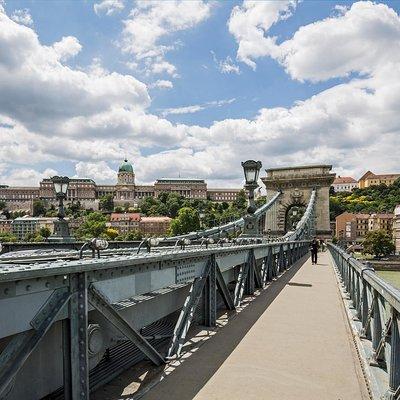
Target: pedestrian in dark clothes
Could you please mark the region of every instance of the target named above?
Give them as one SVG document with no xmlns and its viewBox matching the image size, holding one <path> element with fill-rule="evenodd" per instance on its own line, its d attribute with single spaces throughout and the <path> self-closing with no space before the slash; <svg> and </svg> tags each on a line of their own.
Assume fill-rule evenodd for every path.
<svg viewBox="0 0 400 400">
<path fill-rule="evenodd" d="M 318 240 L 314 237 L 310 245 L 311 257 L 313 266 L 315 264 L 317 264 L 317 258 L 319 246 L 319 244 Z"/>
</svg>

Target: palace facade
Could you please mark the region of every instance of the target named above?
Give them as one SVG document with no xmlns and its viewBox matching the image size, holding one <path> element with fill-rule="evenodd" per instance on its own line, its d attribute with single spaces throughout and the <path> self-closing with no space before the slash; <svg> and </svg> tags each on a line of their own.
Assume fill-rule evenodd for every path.
<svg viewBox="0 0 400 400">
<path fill-rule="evenodd" d="M 74 178 L 70 180 L 67 196 L 67 202 L 75 202 L 79 201 L 84 208 L 98 209 L 99 203 L 99 199 L 106 195 L 112 195 L 114 200 L 115 205 L 123 205 L 128 204 L 133 206 L 137 206 L 141 200 L 147 197 L 152 197 L 156 198 L 163 192 L 171 192 L 176 193 L 188 199 L 208 199 L 218 202 L 231 202 L 235 200 L 237 195 L 241 189 L 208 189 L 207 184 L 204 179 L 182 178 L 165 178 L 157 179 L 154 185 L 144 185 L 136 184 L 135 179 L 135 175 L 132 164 L 125 159 L 118 169 L 117 178 L 117 183 L 114 185 L 108 185 L 96 184 L 95 180 L 84 178 Z M 5 185 L 0 185 L 0 201 L 5 201 L 9 210 L 27 210 L 31 209 L 33 200 L 38 199 L 46 200 L 51 202 L 55 200 L 53 184 L 50 178 L 45 178 L 39 183 L 39 187 L 12 187 Z"/>
</svg>

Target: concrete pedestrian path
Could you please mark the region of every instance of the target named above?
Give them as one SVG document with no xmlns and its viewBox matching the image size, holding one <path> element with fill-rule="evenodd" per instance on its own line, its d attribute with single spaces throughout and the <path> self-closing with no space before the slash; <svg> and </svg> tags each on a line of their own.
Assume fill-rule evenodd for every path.
<svg viewBox="0 0 400 400">
<path fill-rule="evenodd" d="M 250 400 L 254 399 L 305 400 L 348 400 L 369 399 L 353 345 L 350 331 L 328 252 L 319 254 L 319 265 L 313 266 L 309 258 L 302 266 L 294 266 L 262 293 L 243 311 L 173 372 L 141 398 L 147 400 Z"/>
</svg>

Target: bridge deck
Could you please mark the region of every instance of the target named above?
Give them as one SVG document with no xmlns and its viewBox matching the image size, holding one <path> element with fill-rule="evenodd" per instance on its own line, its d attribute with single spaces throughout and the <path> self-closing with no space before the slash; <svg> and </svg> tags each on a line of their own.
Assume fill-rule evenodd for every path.
<svg viewBox="0 0 400 400">
<path fill-rule="evenodd" d="M 275 285 L 266 291 L 237 318 L 210 340 L 180 368 L 170 375 L 148 393 L 143 399 L 147 400 L 164 399 L 194 399 L 198 400 L 223 399 L 319 399 L 352 400 L 368 398 L 355 355 L 348 326 L 328 253 L 321 253 L 319 266 L 312 266 L 310 259 L 298 270 L 290 271 L 280 285 Z M 251 324 L 252 320 L 257 320 L 243 337 L 244 330 Z"/>
<path fill-rule="evenodd" d="M 296 265 L 269 288 L 261 293 L 256 300 L 196 352 L 144 396 L 143 400 L 176 399 L 184 400 L 239 399 L 259 399 L 356 400 L 369 398 L 352 342 L 345 314 L 328 253 L 321 253 L 318 266 L 312 266 L 310 259 L 301 267 Z"/>
</svg>

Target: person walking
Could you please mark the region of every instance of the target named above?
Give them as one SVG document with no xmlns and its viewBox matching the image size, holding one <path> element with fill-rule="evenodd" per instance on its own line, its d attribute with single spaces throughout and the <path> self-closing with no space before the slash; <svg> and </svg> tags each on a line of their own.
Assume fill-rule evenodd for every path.
<svg viewBox="0 0 400 400">
<path fill-rule="evenodd" d="M 317 264 L 317 260 L 319 244 L 318 240 L 314 237 L 310 245 L 310 249 L 312 262 L 312 265 Z"/>
</svg>

